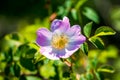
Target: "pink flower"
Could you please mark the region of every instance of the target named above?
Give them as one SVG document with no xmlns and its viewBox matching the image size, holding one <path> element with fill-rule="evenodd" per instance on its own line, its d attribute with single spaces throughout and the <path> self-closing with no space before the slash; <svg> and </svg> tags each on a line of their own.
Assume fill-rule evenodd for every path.
<svg viewBox="0 0 120 80">
<path fill-rule="evenodd" d="M 51 27 L 51 31 L 47 30 L 49 29 L 42 28 L 37 31 L 37 37 L 36 41 L 37 43 L 40 47 L 40 53 L 50 59 L 56 60 L 62 58 L 67 58 L 69 57 L 80 48 L 80 45 L 85 42 L 86 38 L 81 34 L 81 29 L 79 25 L 72 25 L 74 26 L 70 27 L 69 19 L 66 17 L 64 17 L 63 20 L 56 19 L 52 22 Z"/>
</svg>

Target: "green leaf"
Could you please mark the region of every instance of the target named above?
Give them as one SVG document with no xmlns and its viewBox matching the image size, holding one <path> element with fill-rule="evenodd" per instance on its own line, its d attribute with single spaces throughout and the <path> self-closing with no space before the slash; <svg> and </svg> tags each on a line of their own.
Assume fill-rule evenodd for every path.
<svg viewBox="0 0 120 80">
<path fill-rule="evenodd" d="M 6 76 L 8 76 L 10 72 L 10 66 L 6 66 L 4 72 Z"/>
<path fill-rule="evenodd" d="M 87 71 L 86 76 L 87 80 L 93 80 L 94 77 L 92 73 L 88 72 Z"/>
<path fill-rule="evenodd" d="M 81 75 L 80 78 L 80 80 L 86 80 L 85 76 L 83 75 Z"/>
<path fill-rule="evenodd" d="M 66 8 L 70 8 L 72 4 L 72 1 L 71 0 L 67 0 L 66 2 L 65 0 L 65 6 Z"/>
<path fill-rule="evenodd" d="M 99 37 L 93 37 L 89 38 L 89 40 L 92 44 L 93 42 L 93 45 L 96 45 L 94 46 L 100 49 L 104 49 L 104 44 L 101 38 Z"/>
<path fill-rule="evenodd" d="M 27 45 L 29 44 L 26 43 L 21 45 L 18 47 L 18 52 L 21 54 L 23 54 L 27 52 L 27 50 L 31 47 Z"/>
<path fill-rule="evenodd" d="M 74 20 L 75 20 L 79 19 L 77 17 L 77 13 L 76 9 L 72 9 L 71 12 L 71 14 Z"/>
<path fill-rule="evenodd" d="M 41 48 L 34 42 L 32 43 L 27 44 L 32 48 L 35 48 L 33 49 L 39 50 Z"/>
<path fill-rule="evenodd" d="M 58 7 L 58 11 L 57 14 L 60 15 L 64 14 L 65 10 L 63 6 L 59 6 L 61 7 Z"/>
<path fill-rule="evenodd" d="M 27 78 L 26 76 L 27 80 L 42 80 L 38 77 L 32 76 L 27 76 Z"/>
<path fill-rule="evenodd" d="M 17 66 L 16 62 L 13 67 L 14 71 L 14 75 L 17 77 L 21 76 L 20 75 L 20 68 L 18 64 Z"/>
<path fill-rule="evenodd" d="M 20 44 L 22 42 L 24 42 L 24 37 L 20 34 L 16 32 L 14 32 L 5 36 L 5 39 L 10 41 L 10 40 Z"/>
<path fill-rule="evenodd" d="M 13 49 L 11 48 L 9 48 L 8 53 L 5 54 L 7 62 L 10 63 L 13 61 Z"/>
<path fill-rule="evenodd" d="M 86 42 L 82 44 L 81 47 L 82 51 L 87 55 L 88 55 L 88 44 Z"/>
<path fill-rule="evenodd" d="M 79 0 L 75 7 L 76 11 L 77 10 L 82 6 L 84 5 L 85 2 L 86 4 L 87 0 Z"/>
<path fill-rule="evenodd" d="M 98 72 L 105 72 L 110 73 L 114 73 L 115 71 L 112 66 L 108 65 L 104 65 L 97 69 Z"/>
<path fill-rule="evenodd" d="M 95 36 L 100 36 L 111 35 L 115 35 L 116 32 L 111 28 L 106 26 L 102 26 L 98 28 L 95 32 Z"/>
<path fill-rule="evenodd" d="M 63 75 L 63 77 L 68 78 L 66 77 L 70 77 L 70 72 L 64 72 Z"/>
<path fill-rule="evenodd" d="M 97 80 L 101 80 L 101 78 L 98 72 L 94 71 L 95 75 L 97 79 Z"/>
<path fill-rule="evenodd" d="M 32 60 L 33 59 L 29 59 L 21 57 L 20 60 L 20 64 L 25 68 L 31 71 L 34 71 L 35 70 L 35 66 Z"/>
<path fill-rule="evenodd" d="M 47 58 L 39 53 L 41 52 L 36 52 L 34 56 L 34 63 L 40 62 L 41 61 Z"/>
<path fill-rule="evenodd" d="M 20 80 L 27 80 L 25 75 L 21 75 L 19 79 Z"/>
<path fill-rule="evenodd" d="M 55 69 L 52 64 L 48 63 L 50 64 L 46 64 L 42 66 L 41 66 L 40 70 L 40 74 L 44 77 L 46 78 L 53 77 L 56 75 L 55 70 Z"/>
<path fill-rule="evenodd" d="M 0 80 L 4 80 L 4 76 L 0 75 Z"/>
<path fill-rule="evenodd" d="M 37 51 L 38 50 L 32 48 L 27 51 L 25 56 L 27 57 L 25 58 L 34 58 L 34 56 Z"/>
<path fill-rule="evenodd" d="M 15 33 L 12 33 L 10 37 L 12 38 L 10 39 L 19 40 L 20 39 L 19 34 Z"/>
<path fill-rule="evenodd" d="M 17 54 L 23 57 L 30 58 L 34 58 L 34 56 L 37 51 L 37 50 L 33 48 L 28 44 L 25 43 L 25 44 L 20 45 L 18 48 L 18 53 L 20 54 Z"/>
<path fill-rule="evenodd" d="M 119 17 L 120 13 L 120 7 L 115 7 L 111 9 L 110 14 L 110 20 L 112 20 L 111 23 L 114 27 L 114 29 L 117 29 L 115 30 L 120 31 L 120 15 Z"/>
<path fill-rule="evenodd" d="M 89 22 L 91 23 L 86 24 L 83 29 L 83 31 L 86 37 L 90 37 L 90 35 L 92 27 L 93 22 Z"/>
<path fill-rule="evenodd" d="M 60 66 L 64 63 L 60 60 L 54 60 L 54 63 L 52 63 L 56 66 L 60 65 L 58 66 Z"/>
<path fill-rule="evenodd" d="M 84 15 L 89 19 L 97 23 L 99 23 L 99 18 L 97 14 L 92 8 L 86 7 L 85 7 L 83 12 L 83 16 Z"/>
</svg>

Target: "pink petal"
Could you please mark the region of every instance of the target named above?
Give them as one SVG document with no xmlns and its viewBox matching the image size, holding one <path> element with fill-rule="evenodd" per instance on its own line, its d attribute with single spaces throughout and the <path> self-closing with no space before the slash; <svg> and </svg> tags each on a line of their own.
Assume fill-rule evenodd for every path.
<svg viewBox="0 0 120 80">
<path fill-rule="evenodd" d="M 68 44 L 75 45 L 79 45 L 85 42 L 86 38 L 86 37 L 81 34 L 82 35 L 76 36 L 71 37 Z"/>
<path fill-rule="evenodd" d="M 66 49 L 66 53 L 63 57 L 62 55 L 62 58 L 68 58 L 69 57 L 76 52 L 79 48 L 77 48 L 75 49 L 70 51 Z"/>
<path fill-rule="evenodd" d="M 81 31 L 81 29 L 79 25 L 73 25 L 70 29 L 66 31 L 66 34 L 70 37 L 78 35 L 80 35 Z"/>
<path fill-rule="evenodd" d="M 51 31 L 53 32 L 57 29 L 59 29 L 62 24 L 62 20 L 55 19 L 51 24 Z"/>
<path fill-rule="evenodd" d="M 67 31 L 70 27 L 69 19 L 66 17 L 64 17 L 63 20 L 59 20 L 57 19 L 52 22 L 51 27 L 51 31 L 53 32 L 62 33 L 66 32 L 66 29 Z"/>
<path fill-rule="evenodd" d="M 52 47 L 50 46 L 46 47 L 41 47 L 40 49 L 40 53 L 49 59 L 55 60 L 59 60 L 59 56 L 58 58 L 55 54 L 51 53 L 52 51 Z"/>
<path fill-rule="evenodd" d="M 64 16 L 66 17 L 63 17 L 63 23 L 64 23 L 66 27 L 70 28 L 70 25 L 68 17 Z"/>
<path fill-rule="evenodd" d="M 66 49 L 70 51 L 80 48 L 80 47 L 79 43 L 78 45 L 68 44 L 66 47 Z"/>
<path fill-rule="evenodd" d="M 52 33 L 46 29 L 44 28 L 42 28 L 38 30 L 37 33 L 37 37 L 36 41 L 38 45 L 43 46 L 49 46 L 50 45 L 50 41 L 52 37 Z"/>
</svg>

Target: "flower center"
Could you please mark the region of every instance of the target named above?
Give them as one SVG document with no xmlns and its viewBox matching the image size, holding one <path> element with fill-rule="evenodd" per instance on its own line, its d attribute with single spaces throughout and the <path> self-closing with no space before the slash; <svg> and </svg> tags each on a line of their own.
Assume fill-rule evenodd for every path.
<svg viewBox="0 0 120 80">
<path fill-rule="evenodd" d="M 65 35 L 64 34 L 60 35 L 55 34 L 54 36 L 53 34 L 51 45 L 55 48 L 60 50 L 64 48 L 65 48 L 65 47 L 68 42 L 68 37 Z"/>
</svg>

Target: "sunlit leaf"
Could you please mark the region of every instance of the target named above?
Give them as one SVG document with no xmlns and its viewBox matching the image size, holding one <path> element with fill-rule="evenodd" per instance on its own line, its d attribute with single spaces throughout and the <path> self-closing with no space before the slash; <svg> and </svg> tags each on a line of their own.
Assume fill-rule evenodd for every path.
<svg viewBox="0 0 120 80">
<path fill-rule="evenodd" d="M 38 52 L 36 54 L 35 52 L 34 59 L 35 61 L 34 62 L 36 63 L 42 60 L 46 59 L 46 57 L 45 57 Z"/>
<path fill-rule="evenodd" d="M 93 37 L 89 38 L 89 41 L 93 43 L 93 45 L 96 45 L 94 46 L 100 49 L 104 49 L 104 43 L 100 37 Z"/>
<path fill-rule="evenodd" d="M 83 31 L 86 37 L 89 37 L 91 33 L 92 25 L 94 23 L 91 22 L 87 24 L 86 24 L 83 29 Z"/>
<path fill-rule="evenodd" d="M 87 18 L 97 23 L 99 23 L 99 18 L 96 12 L 94 12 L 96 11 L 91 8 L 87 7 L 85 7 L 83 13 Z"/>
<path fill-rule="evenodd" d="M 107 50 L 107 54 L 108 52 L 107 57 L 111 58 L 115 58 L 119 57 L 118 54 L 118 48 L 116 46 L 112 46 L 112 45 L 108 47 Z M 113 53 L 114 53 L 114 54 L 113 55 Z"/>
<path fill-rule="evenodd" d="M 95 36 L 100 36 L 111 35 L 115 35 L 116 32 L 111 28 L 106 26 L 102 26 L 98 28 L 95 32 Z"/>
<path fill-rule="evenodd" d="M 50 60 L 51 59 L 46 58 L 44 61 L 44 64 L 48 64 Z"/>
<path fill-rule="evenodd" d="M 100 54 L 98 58 L 98 61 L 102 63 L 106 63 L 108 58 L 108 54 L 110 54 L 105 50 L 103 50 Z"/>
<path fill-rule="evenodd" d="M 55 68 L 51 65 L 53 64 L 46 64 L 42 66 L 41 66 L 40 70 L 40 74 L 44 77 L 46 78 L 53 77 L 54 77 L 56 73 L 55 72 Z"/>
<path fill-rule="evenodd" d="M 115 71 L 113 67 L 109 65 L 104 65 L 97 69 L 98 72 L 105 72 L 110 73 L 114 73 Z"/>
<path fill-rule="evenodd" d="M 119 57 L 118 54 L 118 49 L 114 46 L 108 46 L 108 48 L 104 49 L 106 50 L 101 51 L 98 58 L 97 58 L 99 62 L 104 63 L 106 63 L 108 60 L 108 58 L 114 59 L 118 57 Z"/>
<path fill-rule="evenodd" d="M 88 44 L 87 43 L 83 43 L 81 46 L 82 51 L 87 55 L 88 55 Z"/>
<path fill-rule="evenodd" d="M 26 79 L 29 80 L 43 80 L 38 77 L 32 76 L 27 76 Z"/>
<path fill-rule="evenodd" d="M 85 76 L 83 75 L 81 75 L 80 78 L 80 80 L 86 80 Z"/>
<path fill-rule="evenodd" d="M 28 24 L 27 20 L 25 21 L 23 20 L 23 22 L 21 21 L 18 25 L 19 25 L 18 30 L 20 34 L 25 38 L 26 41 L 30 41 L 31 42 L 31 41 L 35 41 L 36 38 L 36 33 L 39 28 L 43 28 L 44 27 L 44 28 L 49 28 L 50 27 L 49 24 L 50 24 L 50 22 L 48 17 L 45 18 L 44 19 L 40 20 L 40 18 L 37 18 L 34 20 L 34 22 L 33 22 L 34 24 Z M 26 24 L 26 25 L 23 25 L 23 24 Z M 24 23 L 25 22 L 25 23 Z"/>
<path fill-rule="evenodd" d="M 20 36 L 18 41 L 18 37 L 19 33 L 17 36 L 17 33 L 13 33 L 12 33 L 7 35 L 3 38 L 4 39 L 0 41 L 1 48 L 0 46 L 1 50 L 6 51 L 10 48 L 15 48 L 12 50 L 14 50 L 20 45 L 21 45 L 22 42 L 24 42 L 23 38 L 21 37 Z M 17 37 L 15 37 L 16 34 Z M 13 34 L 14 34 L 14 38 L 13 35 Z"/>
<path fill-rule="evenodd" d="M 21 36 L 23 35 L 21 35 L 17 32 L 13 32 L 13 33 L 7 35 L 4 37 L 8 40 L 14 40 L 23 42 L 24 40 L 25 39 Z"/>
<path fill-rule="evenodd" d="M 54 65 L 58 66 L 59 64 L 59 66 L 63 64 L 63 62 L 59 60 L 55 60 L 54 63 Z"/>
<path fill-rule="evenodd" d="M 39 50 L 40 47 L 34 42 L 35 43 L 29 43 L 28 45 L 33 48 L 37 50 Z"/>
<path fill-rule="evenodd" d="M 2 76 L 0 76 L 0 80 L 4 80 L 4 77 Z"/>
</svg>

